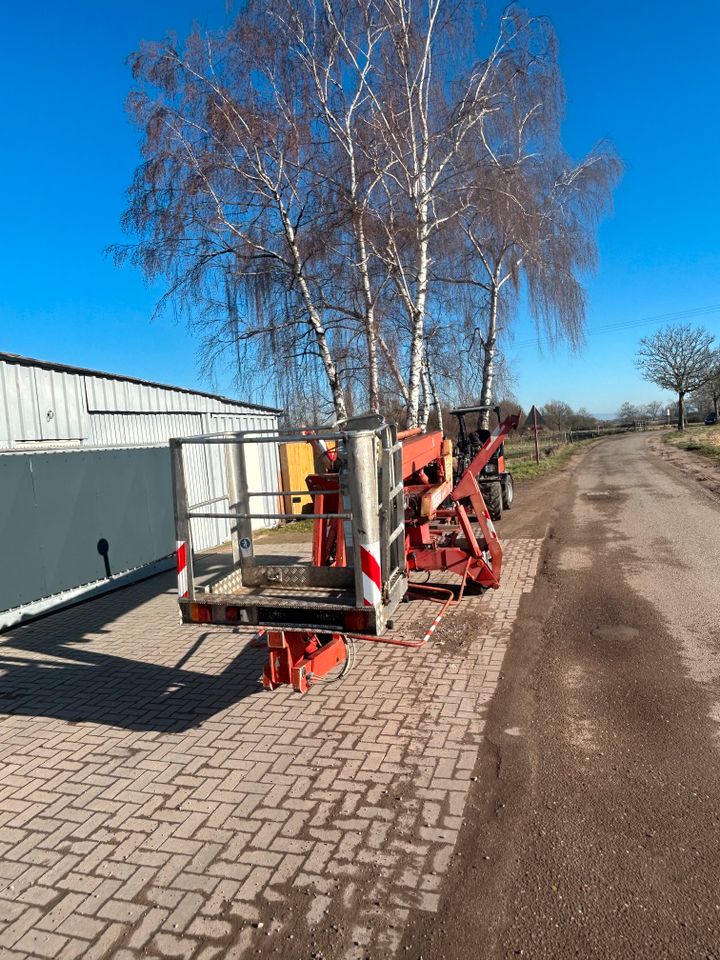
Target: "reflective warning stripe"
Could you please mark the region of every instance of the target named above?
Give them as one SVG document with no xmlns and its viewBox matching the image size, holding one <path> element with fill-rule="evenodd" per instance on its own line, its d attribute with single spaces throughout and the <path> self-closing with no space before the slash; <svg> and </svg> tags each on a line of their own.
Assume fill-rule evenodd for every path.
<svg viewBox="0 0 720 960">
<path fill-rule="evenodd" d="M 487 526 L 492 538 L 497 540 L 497 534 L 493 523 L 487 508 L 484 513 L 486 521 Z"/>
<path fill-rule="evenodd" d="M 483 445 L 483 449 L 487 448 L 495 442 L 500 435 L 502 431 L 502 426 L 498 425 L 491 433 L 490 437 L 487 439 Z"/>
<path fill-rule="evenodd" d="M 380 548 L 379 541 L 366 545 L 360 545 L 361 566 L 363 578 L 363 599 L 365 605 L 374 606 L 381 601 L 382 593 L 382 579 L 380 561 Z"/>
<path fill-rule="evenodd" d="M 328 445 L 324 439 L 318 437 L 317 442 L 321 455 L 332 465 L 335 461 L 337 457 L 337 451 L 329 449 Z"/>
<path fill-rule="evenodd" d="M 187 557 L 187 544 L 183 541 L 177 541 L 176 545 L 178 584 L 178 594 L 180 598 L 188 597 L 189 593 L 188 586 Z"/>
</svg>

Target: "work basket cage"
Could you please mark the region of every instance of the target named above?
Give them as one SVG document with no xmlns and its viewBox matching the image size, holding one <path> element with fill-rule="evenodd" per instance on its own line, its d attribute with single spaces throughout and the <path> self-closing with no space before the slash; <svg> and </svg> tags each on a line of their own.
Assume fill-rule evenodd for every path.
<svg viewBox="0 0 720 960">
<path fill-rule="evenodd" d="M 407 589 L 402 462 L 402 444 L 397 440 L 397 427 L 375 413 L 342 420 L 333 426 L 307 426 L 298 431 L 262 428 L 178 438 L 170 440 L 178 566 L 178 590 L 182 620 L 192 622 L 233 623 L 292 629 L 381 633 Z M 304 520 L 342 522 L 345 565 L 318 565 L 290 556 L 263 554 L 256 546 L 252 521 L 288 522 L 299 518 L 282 508 L 288 498 L 308 495 L 308 490 L 285 490 L 279 477 L 277 490 L 253 490 L 249 485 L 248 452 L 258 444 L 307 443 L 335 447 L 336 456 L 331 473 L 337 476 L 336 510 L 315 509 L 325 498 L 313 496 L 311 512 L 299 514 Z M 220 445 L 225 451 L 226 490 L 217 496 L 194 503 L 188 502 L 187 450 Z M 193 547 L 193 524 L 211 519 L 230 521 L 230 546 L 222 572 L 203 578 L 201 559 Z M 259 498 L 277 506 L 273 511 L 252 509 Z"/>
</svg>

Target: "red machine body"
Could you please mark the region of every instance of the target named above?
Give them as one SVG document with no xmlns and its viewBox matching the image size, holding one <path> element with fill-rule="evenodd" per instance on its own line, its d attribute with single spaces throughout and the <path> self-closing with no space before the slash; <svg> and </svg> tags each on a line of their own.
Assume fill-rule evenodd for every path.
<svg viewBox="0 0 720 960">
<path fill-rule="evenodd" d="M 333 634 L 328 637 L 307 631 L 280 631 L 268 631 L 268 658 L 263 673 L 262 680 L 264 688 L 271 691 L 282 684 L 291 685 L 296 692 L 305 693 L 314 680 L 324 676 L 347 659 L 347 649 L 342 634 Z"/>
<path fill-rule="evenodd" d="M 511 415 L 498 426 L 458 480 L 453 484 L 452 461 L 449 443 L 439 432 L 403 439 L 403 463 L 408 473 L 404 476 L 406 503 L 406 557 L 409 570 L 446 570 L 471 579 L 483 587 L 497 589 L 500 584 L 502 549 L 476 478 L 513 428 L 517 427 L 519 416 Z"/>
<path fill-rule="evenodd" d="M 439 431 L 425 433 L 420 430 L 405 431 L 397 436 L 402 443 L 403 480 L 406 507 L 405 518 L 405 543 L 408 570 L 447 570 L 469 578 L 484 587 L 497 589 L 500 584 L 502 549 L 476 479 L 484 467 L 518 423 L 518 415 L 509 415 L 494 431 L 459 479 L 453 482 L 452 443 Z M 313 565 L 345 566 L 346 555 L 342 520 L 326 520 L 314 521 L 313 538 Z M 340 493 L 337 473 L 326 473 L 307 476 L 307 486 L 313 497 L 313 512 L 340 512 Z"/>
<path fill-rule="evenodd" d="M 460 477 L 453 480 L 452 442 L 440 432 L 405 431 L 397 436 L 402 445 L 402 476 L 405 504 L 405 541 L 406 563 L 408 571 L 449 571 L 484 588 L 499 588 L 502 565 L 502 548 L 476 478 L 518 422 L 518 416 L 510 415 L 498 426 Z M 268 658 L 262 678 L 264 687 L 271 690 L 282 684 L 290 684 L 297 692 L 303 692 L 347 659 L 347 647 L 342 633 L 322 634 L 301 630 L 267 630 Z M 343 519 L 322 517 L 313 521 L 312 565 L 322 567 L 347 565 L 348 556 Z M 325 457 L 328 472 L 308 476 L 305 483 L 313 498 L 313 514 L 342 514 L 342 497 L 335 453 L 323 447 L 316 450 Z M 431 635 L 435 623 L 425 639 Z"/>
</svg>

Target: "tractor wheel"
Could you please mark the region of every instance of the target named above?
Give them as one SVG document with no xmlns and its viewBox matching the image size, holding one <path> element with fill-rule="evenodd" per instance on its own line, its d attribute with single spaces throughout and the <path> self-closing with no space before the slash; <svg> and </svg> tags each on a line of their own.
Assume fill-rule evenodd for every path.
<svg viewBox="0 0 720 960">
<path fill-rule="evenodd" d="M 505 480 L 502 491 L 502 505 L 504 510 L 511 510 L 513 499 L 513 484 L 512 475 L 508 473 L 505 476 Z"/>
<path fill-rule="evenodd" d="M 494 482 L 489 484 L 484 488 L 483 493 L 490 516 L 493 521 L 498 521 L 502 518 L 503 506 L 503 502 L 502 487 L 500 482 Z"/>
</svg>

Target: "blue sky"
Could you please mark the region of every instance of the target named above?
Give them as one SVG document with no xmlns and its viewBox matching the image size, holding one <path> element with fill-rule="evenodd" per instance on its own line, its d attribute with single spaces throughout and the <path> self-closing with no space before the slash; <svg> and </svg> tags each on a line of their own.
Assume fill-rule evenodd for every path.
<svg viewBox="0 0 720 960">
<path fill-rule="evenodd" d="M 67 4 L 15 4 L 4 12 L 2 72 L 4 141 L 0 161 L 3 283 L 0 287 L 0 350 L 190 386 L 209 387 L 198 371 L 193 337 L 169 319 L 150 320 L 159 291 L 150 289 L 134 268 L 117 269 L 103 254 L 105 245 L 122 239 L 119 223 L 126 189 L 138 159 L 138 135 L 125 118 L 124 101 L 131 80 L 124 60 L 143 38 L 157 38 L 172 29 L 185 34 L 193 19 L 213 28 L 225 17 L 225 0 L 130 0 L 113 6 L 82 0 Z M 720 5 L 701 1 L 690 13 L 667 1 L 587 4 L 566 0 L 528 2 L 532 12 L 550 15 L 559 35 L 568 102 L 564 136 L 569 150 L 578 157 L 602 138 L 613 139 L 627 169 L 616 195 L 615 212 L 600 229 L 601 271 L 589 281 L 588 340 L 583 352 L 538 350 L 530 320 L 519 316 L 511 356 L 519 400 L 527 407 L 557 398 L 599 414 L 612 413 L 625 400 L 640 402 L 658 397 L 656 389 L 639 378 L 631 362 L 640 336 L 653 331 L 658 323 L 636 324 L 645 318 L 713 307 L 696 319 L 720 336 L 720 191 L 718 187 Z M 501 5 L 490 2 L 488 22 L 494 25 Z"/>
</svg>

